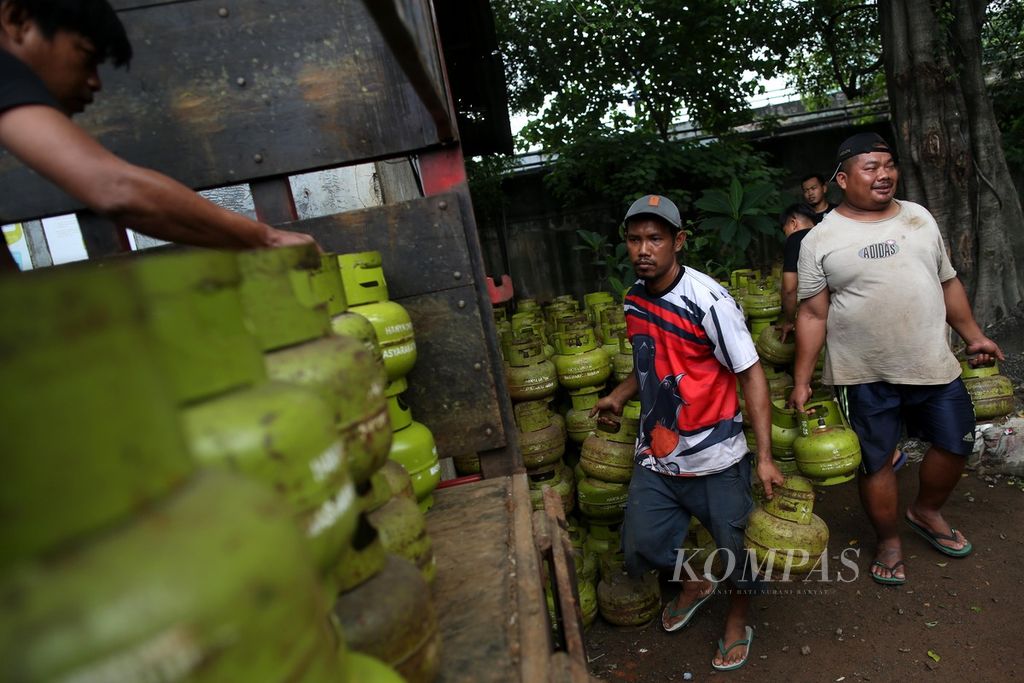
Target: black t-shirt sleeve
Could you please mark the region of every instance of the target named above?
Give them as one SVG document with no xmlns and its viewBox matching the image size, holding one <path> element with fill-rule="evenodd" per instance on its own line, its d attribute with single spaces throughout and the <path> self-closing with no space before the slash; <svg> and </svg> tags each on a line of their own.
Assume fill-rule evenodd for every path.
<svg viewBox="0 0 1024 683">
<path fill-rule="evenodd" d="M 784 245 L 783 264 L 783 272 L 797 272 L 800 250 L 800 246 L 804 238 L 809 233 L 810 229 L 804 229 L 796 232 L 787 237 Z"/>
<path fill-rule="evenodd" d="M 27 66 L 15 57 L 0 48 L 0 114 L 18 106 L 34 104 L 44 105 L 59 109 L 58 103 L 39 77 Z"/>
</svg>

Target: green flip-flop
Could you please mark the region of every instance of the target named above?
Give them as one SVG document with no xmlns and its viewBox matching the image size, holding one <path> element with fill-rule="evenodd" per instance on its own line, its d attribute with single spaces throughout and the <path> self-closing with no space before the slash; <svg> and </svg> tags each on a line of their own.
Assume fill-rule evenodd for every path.
<svg viewBox="0 0 1024 683">
<path fill-rule="evenodd" d="M 723 659 L 727 657 L 729 652 L 739 646 L 747 645 L 747 651 L 743 658 L 739 661 L 729 665 L 717 665 L 712 659 L 712 667 L 718 671 L 730 671 L 738 669 L 745 665 L 751 653 L 751 646 L 754 635 L 753 629 L 748 624 L 745 628 L 746 638 L 737 640 L 732 643 L 726 648 L 722 639 L 719 639 L 717 645 L 719 653 Z"/>
<path fill-rule="evenodd" d="M 973 549 L 972 544 L 965 539 L 965 544 L 962 548 L 958 549 L 951 548 L 940 543 L 940 540 L 953 541 L 957 541 L 956 534 L 956 529 L 951 527 L 951 534 L 944 534 L 931 531 L 925 527 L 915 522 L 905 515 L 905 521 L 914 531 L 926 540 L 936 549 L 946 555 L 957 558 L 965 557 L 971 553 Z"/>
<path fill-rule="evenodd" d="M 885 585 L 902 585 L 906 583 L 906 577 L 895 577 L 895 570 L 902 565 L 905 569 L 906 566 L 902 559 L 890 566 L 876 559 L 872 562 L 872 566 L 878 566 L 886 570 L 891 574 L 888 577 L 880 576 L 872 572 L 869 572 L 872 579 L 877 583 Z"/>
<path fill-rule="evenodd" d="M 700 606 L 714 595 L 717 589 L 717 582 L 712 582 L 712 589 L 704 596 L 696 600 L 684 610 L 678 610 L 673 607 L 673 602 L 669 602 L 665 607 L 662 613 L 662 627 L 668 632 L 674 632 L 682 628 L 690 622 Z M 676 618 L 683 615 L 683 619 L 670 627 L 664 627 L 666 615 L 670 618 Z"/>
</svg>

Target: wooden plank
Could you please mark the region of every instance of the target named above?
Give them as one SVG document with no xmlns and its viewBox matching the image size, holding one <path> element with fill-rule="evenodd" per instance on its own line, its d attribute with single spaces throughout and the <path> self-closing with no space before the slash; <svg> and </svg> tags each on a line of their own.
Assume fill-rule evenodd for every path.
<svg viewBox="0 0 1024 683">
<path fill-rule="evenodd" d="M 251 183 L 250 188 L 257 219 L 266 223 L 277 223 L 295 221 L 298 216 L 290 184 L 287 177 L 262 179 Z"/>
<path fill-rule="evenodd" d="M 417 363 L 408 377 L 409 389 L 405 395 L 415 418 L 429 427 L 436 438 L 439 455 L 446 456 L 490 450 L 505 445 L 507 437 L 499 410 L 495 379 L 491 371 L 481 323 L 477 310 L 472 304 L 474 291 L 470 284 L 455 289 L 419 295 L 401 300 L 412 320 L 417 340 Z"/>
<path fill-rule="evenodd" d="M 520 650 L 519 668 L 521 680 L 525 682 L 547 680 L 552 648 L 551 629 L 543 589 L 543 581 L 540 556 L 537 551 L 533 534 L 532 509 L 527 476 L 523 474 L 511 476 L 513 507 L 513 526 L 517 563 L 516 571 L 517 587 L 516 601 Z"/>
<path fill-rule="evenodd" d="M 130 250 L 124 230 L 109 220 L 90 211 L 81 211 L 76 216 L 81 232 L 83 243 L 90 258 L 93 259 L 122 253 Z"/>
<path fill-rule="evenodd" d="M 565 521 L 563 504 L 557 491 L 552 488 L 546 488 L 543 495 L 544 509 L 549 521 L 551 549 L 551 583 L 560 613 L 566 651 L 572 659 L 586 663 L 586 654 L 583 636 L 582 616 L 576 584 L 576 578 L 571 549 L 564 532 Z"/>
<path fill-rule="evenodd" d="M 434 120 L 410 84 L 360 0 L 249 0 L 245 2 L 199 0 L 126 10 L 120 13 L 136 52 L 129 71 L 103 68 L 104 89 L 90 111 L 76 119 L 108 148 L 129 161 L 159 170 L 194 188 L 205 188 L 406 154 L 439 143 Z M 12 221 L 73 212 L 82 206 L 6 154 L 0 155 L 0 213 Z"/>
<path fill-rule="evenodd" d="M 435 491 L 435 504 L 427 515 L 427 530 L 433 542 L 438 571 L 433 590 L 443 645 L 442 663 L 438 683 L 486 683 L 515 680 L 531 683 L 548 680 L 549 651 L 543 593 L 529 519 L 531 508 L 524 475 L 517 478 L 497 478 Z"/>
<path fill-rule="evenodd" d="M 363 0 L 409 81 L 434 119 L 439 139 L 443 141 L 455 140 L 456 134 L 444 81 L 437 69 L 435 30 L 429 8 L 416 0 Z"/>
<path fill-rule="evenodd" d="M 390 299 L 402 302 L 408 297 L 426 292 L 440 291 L 475 283 L 461 215 L 456 195 L 444 194 L 399 203 L 276 225 L 281 228 L 303 232 L 314 236 L 324 251 L 344 253 L 372 250 L 381 252 Z M 477 308 L 475 296 L 470 295 L 468 302 Z"/>
</svg>

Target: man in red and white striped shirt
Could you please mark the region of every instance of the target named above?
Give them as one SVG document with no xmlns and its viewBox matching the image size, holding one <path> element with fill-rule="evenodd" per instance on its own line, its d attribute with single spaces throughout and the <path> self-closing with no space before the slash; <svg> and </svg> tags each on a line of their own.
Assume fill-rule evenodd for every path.
<svg viewBox="0 0 1024 683">
<path fill-rule="evenodd" d="M 634 351 L 634 374 L 598 402 L 594 412 L 608 411 L 620 415 L 623 403 L 639 393 L 641 421 L 622 537 L 623 549 L 629 573 L 674 568 L 693 516 L 710 531 L 720 549 L 735 559 L 726 577 L 733 589 L 723 638 L 712 664 L 718 671 L 739 668 L 748 659 L 753 632 L 747 622 L 753 583 L 743 542 L 747 518 L 753 508 L 751 493 L 751 469 L 736 389 L 737 378 L 743 390 L 757 442 L 756 470 L 769 498 L 782 477 L 770 454 L 770 408 L 767 382 L 739 307 L 726 290 L 709 276 L 677 263 L 685 238 L 677 207 L 665 197 L 649 194 L 633 203 L 626 215 L 626 242 L 638 279 L 625 298 L 627 329 Z M 717 584 L 707 575 L 684 581 L 680 595 L 666 606 L 661 619 L 665 629 L 672 632 L 687 624 L 699 606 L 716 592 Z"/>
</svg>

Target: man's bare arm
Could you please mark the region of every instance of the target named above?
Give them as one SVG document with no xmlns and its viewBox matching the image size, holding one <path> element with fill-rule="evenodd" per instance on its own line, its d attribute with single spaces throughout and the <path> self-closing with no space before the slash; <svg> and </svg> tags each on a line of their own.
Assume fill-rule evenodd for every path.
<svg viewBox="0 0 1024 683">
<path fill-rule="evenodd" d="M 15 108 L 0 114 L 0 144 L 27 165 L 93 210 L 119 224 L 160 239 L 199 246 L 239 248 L 246 247 L 265 247 L 314 242 L 310 236 L 277 229 L 221 207 L 203 198 L 182 184 L 160 173 L 131 164 L 111 153 L 63 114 L 48 106 L 30 105 Z"/>
</svg>

